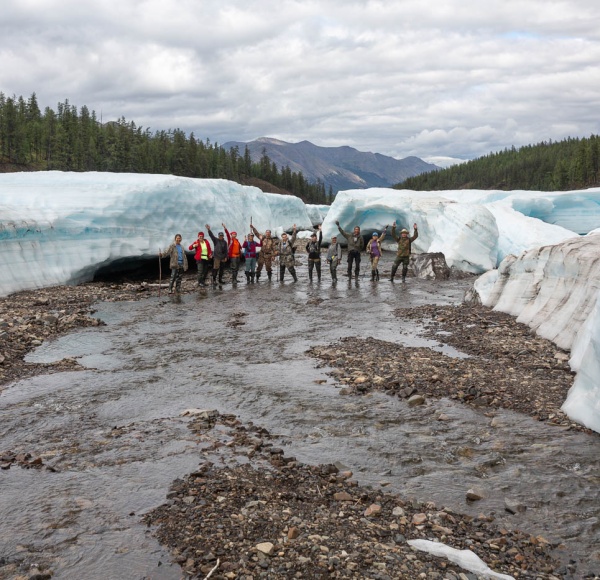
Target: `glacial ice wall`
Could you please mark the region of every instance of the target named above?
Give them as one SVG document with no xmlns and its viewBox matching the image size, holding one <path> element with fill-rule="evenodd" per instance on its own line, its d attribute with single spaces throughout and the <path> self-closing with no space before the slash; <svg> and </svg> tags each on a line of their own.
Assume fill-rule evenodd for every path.
<svg viewBox="0 0 600 580">
<path fill-rule="evenodd" d="M 348 232 L 357 224 L 363 233 L 370 236 L 372 232 L 381 232 L 385 225 L 391 225 L 396 220 L 399 229 L 406 226 L 412 234 L 413 223 L 418 223 L 419 236 L 412 246 L 416 252 L 444 252 L 448 266 L 474 273 L 482 273 L 494 268 L 509 254 L 519 254 L 524 251 L 541 245 L 552 244 L 577 236 L 576 232 L 524 215 L 517 211 L 507 201 L 498 201 L 498 196 L 479 191 L 429 192 L 374 188 L 366 190 L 351 190 L 338 193 L 323 223 L 324 240 L 338 232 L 335 222 L 339 221 L 342 228 Z M 394 244 L 390 235 L 384 243 L 385 248 L 392 249 Z M 600 225 L 600 211 L 596 223 Z"/>
<path fill-rule="evenodd" d="M 577 374 L 573 385 L 563 406 L 563 411 L 576 421 L 600 433 L 600 233 L 592 233 L 551 246 L 545 246 L 526 252 L 518 257 L 510 256 L 503 261 L 498 269 L 486 273 L 475 282 L 474 289 L 483 304 L 516 317 L 518 321 L 528 325 L 541 336 L 552 341 L 565 350 L 571 350 L 570 366 Z"/>
<path fill-rule="evenodd" d="M 303 202 L 296 197 L 262 193 L 258 188 L 243 186 L 224 180 L 209 180 L 157 175 L 100 173 L 27 172 L 0 175 L 0 263 L 3 273 L 0 283 L 0 296 L 21 290 L 90 280 L 99 268 L 120 258 L 154 256 L 172 242 L 175 233 L 182 233 L 184 245 L 191 243 L 208 222 L 216 233 L 224 222 L 230 231 L 237 230 L 240 236 L 249 231 L 250 219 L 260 232 L 277 225 L 281 229 L 290 229 L 295 222 L 299 228 L 311 228 L 312 224 Z"/>
</svg>

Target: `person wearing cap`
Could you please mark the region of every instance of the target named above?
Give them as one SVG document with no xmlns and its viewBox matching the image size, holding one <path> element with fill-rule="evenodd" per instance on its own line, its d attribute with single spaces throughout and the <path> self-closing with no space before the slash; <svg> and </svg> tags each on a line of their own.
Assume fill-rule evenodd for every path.
<svg viewBox="0 0 600 580">
<path fill-rule="evenodd" d="M 284 232 L 281 239 L 276 246 L 276 254 L 279 258 L 280 277 L 278 281 L 283 282 L 286 268 L 288 269 L 294 281 L 297 282 L 297 277 L 295 269 L 295 263 L 294 250 L 293 246 L 296 240 L 296 224 L 294 224 L 292 237 L 290 239 L 287 233 Z"/>
<path fill-rule="evenodd" d="M 197 263 L 198 269 L 198 286 L 206 286 L 205 282 L 209 267 L 209 261 L 212 256 L 212 249 L 209 241 L 204 239 L 204 232 L 200 231 L 197 240 L 189 246 L 189 250 L 195 250 L 195 255 L 194 257 Z"/>
<path fill-rule="evenodd" d="M 373 232 L 372 237 L 367 243 L 366 251 L 370 257 L 372 274 L 371 281 L 379 281 L 378 263 L 382 255 L 381 244 L 387 232 L 387 224 L 380 236 L 377 232 Z"/>
<path fill-rule="evenodd" d="M 339 221 L 335 221 L 336 224 L 340 233 L 346 238 L 348 246 L 348 278 L 351 278 L 352 274 L 352 265 L 355 261 L 355 276 L 358 280 L 360 269 L 360 263 L 361 253 L 364 248 L 364 240 L 360 232 L 360 227 L 355 226 L 352 233 L 347 232 L 340 227 Z"/>
<path fill-rule="evenodd" d="M 321 252 L 322 234 L 321 227 L 319 224 L 318 229 L 319 235 L 317 240 L 317 234 L 313 232 L 310 237 L 309 241 L 306 245 L 306 250 L 308 254 L 308 267 L 309 281 L 312 282 L 313 278 L 313 270 L 316 269 L 318 280 L 320 283 L 321 279 Z"/>
<path fill-rule="evenodd" d="M 261 248 L 258 256 L 256 274 L 256 282 L 259 280 L 263 266 L 265 267 L 269 282 L 272 278 L 272 263 L 275 256 L 276 244 L 276 240 L 271 235 L 271 230 L 267 229 L 264 235 L 259 233 L 257 229 L 251 224 L 251 229 L 261 242 Z"/>
<path fill-rule="evenodd" d="M 257 262 L 257 258 L 259 250 L 258 249 L 261 245 L 261 243 L 254 240 L 254 235 L 251 231 L 242 245 L 245 259 L 245 271 L 247 283 L 254 283 L 255 279 L 255 271 Z"/>
<path fill-rule="evenodd" d="M 337 267 L 342 258 L 342 252 L 341 245 L 337 241 L 337 236 L 332 236 L 331 241 L 326 256 L 326 260 L 329 265 L 331 277 L 333 282 L 337 282 Z"/>
<path fill-rule="evenodd" d="M 223 283 L 222 277 L 225 264 L 228 260 L 228 243 L 225 239 L 224 232 L 219 232 L 216 238 L 209 225 L 206 223 L 206 228 L 213 243 L 213 259 L 212 282 L 214 286 L 216 284 L 217 274 L 219 284 Z"/>
<path fill-rule="evenodd" d="M 392 267 L 390 281 L 394 282 L 394 277 L 399 266 L 402 262 L 402 282 L 405 283 L 407 273 L 410 260 L 412 242 L 417 239 L 418 233 L 417 224 L 414 222 L 414 231 L 413 236 L 409 237 L 409 233 L 407 229 L 402 229 L 399 236 L 396 235 L 396 222 L 394 222 L 392 228 L 391 235 L 394 240 L 397 241 L 398 245 L 396 258 Z"/>
<path fill-rule="evenodd" d="M 233 231 L 230 233 L 223 222 L 222 225 L 227 238 L 229 262 L 232 274 L 232 284 L 235 285 L 238 283 L 237 277 L 242 254 L 242 247 L 237 237 L 237 232 Z"/>
<path fill-rule="evenodd" d="M 165 255 L 169 257 L 169 266 L 171 270 L 171 274 L 169 286 L 169 294 L 173 294 L 173 288 L 175 285 L 175 290 L 178 295 L 180 293 L 182 276 L 182 272 L 188 271 L 188 262 L 186 253 L 181 243 L 182 242 L 182 238 L 181 234 L 175 234 L 174 241 L 163 253 L 159 251 L 159 257 L 161 258 Z"/>
</svg>

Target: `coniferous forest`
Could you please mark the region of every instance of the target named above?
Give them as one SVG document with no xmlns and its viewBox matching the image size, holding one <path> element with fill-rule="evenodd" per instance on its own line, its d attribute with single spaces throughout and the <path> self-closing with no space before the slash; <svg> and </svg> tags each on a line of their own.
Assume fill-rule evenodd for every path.
<svg viewBox="0 0 600 580">
<path fill-rule="evenodd" d="M 22 96 L 7 97 L 0 91 L 0 166 L 5 170 L 53 170 L 81 172 L 86 171 L 167 174 L 198 178 L 222 178 L 244 184 L 258 184 L 264 190 L 291 193 L 309 203 L 332 203 L 333 191 L 326 192 L 324 183 L 308 183 L 301 172 L 292 172 L 289 167 L 278 168 L 265 153 L 258 163 L 251 160 L 248 150 L 241 152 L 236 148 L 227 151 L 217 144 L 201 140 L 178 129 L 150 131 L 122 118 L 115 122 L 101 123 L 94 112 L 83 106 L 79 109 L 66 101 L 58 104 L 56 112 L 48 106 L 41 112 L 35 92 L 26 101 Z"/>
<path fill-rule="evenodd" d="M 519 148 L 514 147 L 441 170 L 422 174 L 408 179 L 394 187 L 398 189 L 428 190 L 477 189 L 560 191 L 600 186 L 599 160 L 600 136 L 593 135 L 588 138 L 571 138 L 558 142 L 544 142 Z"/>
</svg>

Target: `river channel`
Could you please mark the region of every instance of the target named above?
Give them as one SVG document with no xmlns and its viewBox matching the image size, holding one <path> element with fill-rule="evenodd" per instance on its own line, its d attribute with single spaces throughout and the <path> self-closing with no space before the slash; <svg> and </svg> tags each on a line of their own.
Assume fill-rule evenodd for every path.
<svg viewBox="0 0 600 580">
<path fill-rule="evenodd" d="M 432 347 L 450 357 L 466 355 L 419 335 L 421 327 L 393 316 L 394 309 L 425 304 L 459 304 L 469 283 L 462 281 L 434 282 L 410 279 L 407 285 L 341 278 L 336 287 L 328 279 L 321 284 L 301 282 L 215 287 L 175 297 L 157 296 L 135 303 L 98 303 L 96 315 L 107 325 L 82 330 L 44 344 L 28 357 L 30 362 L 49 362 L 74 357 L 85 370 L 39 376 L 9 385 L 0 395 L 0 449 L 37 454 L 55 471 L 14 468 L 0 472 L 0 564 L 20 557 L 50 568 L 57 579 L 132 578 L 177 579 L 181 573 L 140 520 L 144 513 L 163 502 L 171 482 L 196 469 L 201 459 L 199 444 L 181 414 L 187 408 L 214 409 L 267 428 L 285 452 L 308 464 L 339 462 L 350 469 L 359 483 L 380 486 L 416 501 L 431 501 L 466 514 L 494 513 L 498 523 L 562 542 L 581 575 L 600 569 L 599 437 L 549 426 L 513 412 L 494 412 L 502 427 L 490 429 L 490 419 L 481 412 L 444 398 L 412 409 L 405 401 L 378 393 L 362 396 L 341 396 L 334 380 L 305 352 L 311 346 L 328 344 L 345 336 L 374 337 L 408 346 Z M 473 505 L 465 500 L 465 491 L 474 486 L 485 488 L 485 498 Z M 506 497 L 528 506 L 525 512 L 513 515 L 503 510 Z M 450 419 L 442 423 L 433 419 L 442 410 Z"/>
</svg>

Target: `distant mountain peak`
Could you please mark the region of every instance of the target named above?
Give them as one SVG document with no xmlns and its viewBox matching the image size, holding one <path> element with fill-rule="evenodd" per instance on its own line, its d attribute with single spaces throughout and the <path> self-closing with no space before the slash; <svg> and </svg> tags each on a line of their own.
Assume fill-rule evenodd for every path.
<svg viewBox="0 0 600 580">
<path fill-rule="evenodd" d="M 441 168 L 413 156 L 401 160 L 380 154 L 368 152 L 361 152 L 349 146 L 329 147 L 320 147 L 306 140 L 296 143 L 291 143 L 268 137 L 261 137 L 251 142 L 229 142 L 222 145 L 226 150 L 237 146 L 240 151 L 248 148 L 252 161 L 259 162 L 264 151 L 278 168 L 288 167 L 294 172 L 301 172 L 308 181 L 315 183 L 319 181 L 325 184 L 327 190 L 331 187 L 334 192 L 351 189 L 364 189 L 372 187 L 390 187 L 410 177 Z"/>
</svg>

